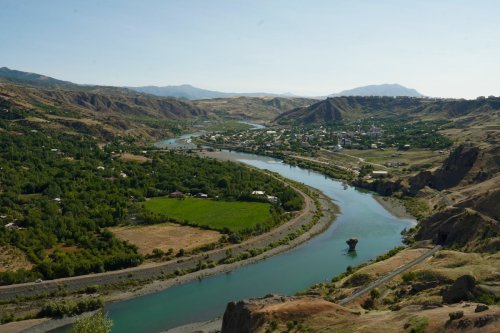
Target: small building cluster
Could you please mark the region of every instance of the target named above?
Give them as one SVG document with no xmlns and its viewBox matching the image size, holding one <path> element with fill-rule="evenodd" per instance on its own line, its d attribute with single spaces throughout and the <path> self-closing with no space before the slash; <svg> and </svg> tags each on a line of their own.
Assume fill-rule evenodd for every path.
<svg viewBox="0 0 500 333">
<path fill-rule="evenodd" d="M 266 198 L 268 202 L 273 203 L 277 203 L 278 201 L 278 197 L 269 195 L 266 195 L 265 191 L 258 190 L 254 190 L 253 192 L 252 190 L 252 195 L 261 196 Z"/>
</svg>

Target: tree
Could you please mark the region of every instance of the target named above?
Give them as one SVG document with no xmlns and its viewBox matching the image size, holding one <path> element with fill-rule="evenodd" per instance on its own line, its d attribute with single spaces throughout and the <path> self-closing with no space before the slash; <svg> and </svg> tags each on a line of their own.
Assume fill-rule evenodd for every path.
<svg viewBox="0 0 500 333">
<path fill-rule="evenodd" d="M 83 316 L 78 319 L 73 326 L 70 333 L 106 333 L 110 332 L 112 327 L 113 323 L 101 310 L 95 314 L 90 316 Z"/>
</svg>

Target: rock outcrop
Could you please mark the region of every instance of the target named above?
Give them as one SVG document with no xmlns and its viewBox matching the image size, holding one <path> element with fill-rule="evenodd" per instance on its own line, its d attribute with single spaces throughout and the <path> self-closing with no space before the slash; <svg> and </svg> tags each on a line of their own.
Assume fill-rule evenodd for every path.
<svg viewBox="0 0 500 333">
<path fill-rule="evenodd" d="M 462 144 L 452 151 L 449 157 L 444 162 L 442 166 L 433 172 L 427 170 L 419 173 L 409 179 L 409 185 L 408 192 L 414 195 L 421 189 L 427 186 L 439 190 L 441 190 L 456 186 L 464 179 L 476 162 L 479 154 L 479 148 L 475 146 L 467 145 Z"/>
<path fill-rule="evenodd" d="M 475 293 L 476 281 L 474 277 L 470 275 L 464 275 L 455 280 L 452 286 L 445 290 L 443 294 L 443 302 L 448 304 L 471 300 L 475 299 Z"/>
<path fill-rule="evenodd" d="M 415 236 L 415 240 L 431 240 L 436 244 L 447 246 L 454 246 L 468 252 L 472 251 L 481 252 L 492 252 L 500 250 L 500 226 L 498 222 L 472 209 L 460 207 L 450 207 L 431 216 L 420 223 L 420 227 Z"/>
<path fill-rule="evenodd" d="M 355 251 L 356 246 L 358 242 L 358 239 L 353 237 L 353 238 L 348 239 L 346 242 L 346 243 L 349 247 L 349 250 L 350 252 Z"/>
</svg>

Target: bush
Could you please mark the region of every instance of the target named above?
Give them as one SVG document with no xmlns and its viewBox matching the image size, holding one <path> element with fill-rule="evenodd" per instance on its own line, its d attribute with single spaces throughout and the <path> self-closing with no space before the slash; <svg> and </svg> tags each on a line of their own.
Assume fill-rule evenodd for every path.
<svg viewBox="0 0 500 333">
<path fill-rule="evenodd" d="M 455 312 L 450 312 L 449 315 L 450 320 L 454 320 L 462 318 L 464 316 L 464 312 L 462 311 L 457 311 Z"/>
<path fill-rule="evenodd" d="M 343 286 L 346 287 L 356 287 L 367 284 L 373 280 L 372 276 L 366 273 L 355 273 L 347 280 L 346 280 Z"/>
<path fill-rule="evenodd" d="M 103 312 L 99 312 L 91 316 L 86 316 L 78 319 L 73 326 L 70 333 L 106 333 L 110 332 L 113 324 L 111 320 L 107 318 Z"/>
<path fill-rule="evenodd" d="M 375 300 L 376 299 L 380 297 L 380 291 L 376 288 L 371 290 L 370 295 L 371 299 Z"/>
<path fill-rule="evenodd" d="M 60 318 L 66 316 L 71 316 L 79 314 L 86 312 L 93 311 L 101 308 L 105 305 L 102 300 L 98 298 L 96 299 L 90 298 L 88 299 L 81 300 L 76 303 L 71 301 L 57 302 L 49 302 L 44 304 L 38 314 L 38 317 L 45 317 Z"/>
</svg>

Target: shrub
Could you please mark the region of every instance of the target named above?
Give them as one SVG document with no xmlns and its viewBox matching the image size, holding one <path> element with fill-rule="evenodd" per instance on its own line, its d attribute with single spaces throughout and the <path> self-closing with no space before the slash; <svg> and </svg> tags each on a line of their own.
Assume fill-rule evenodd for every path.
<svg viewBox="0 0 500 333">
<path fill-rule="evenodd" d="M 371 299 L 375 300 L 376 299 L 380 297 L 380 291 L 376 288 L 371 290 L 370 295 Z"/>
<path fill-rule="evenodd" d="M 110 332 L 113 324 L 111 320 L 107 318 L 103 312 L 99 312 L 91 316 L 86 316 L 78 319 L 73 326 L 70 333 L 106 333 Z"/>
<path fill-rule="evenodd" d="M 344 287 L 355 287 L 367 284 L 373 280 L 372 276 L 366 273 L 355 273 L 344 283 Z"/>
<path fill-rule="evenodd" d="M 450 320 L 454 320 L 459 319 L 463 317 L 464 313 L 463 311 L 456 311 L 454 312 L 450 312 L 449 315 Z"/>
</svg>

